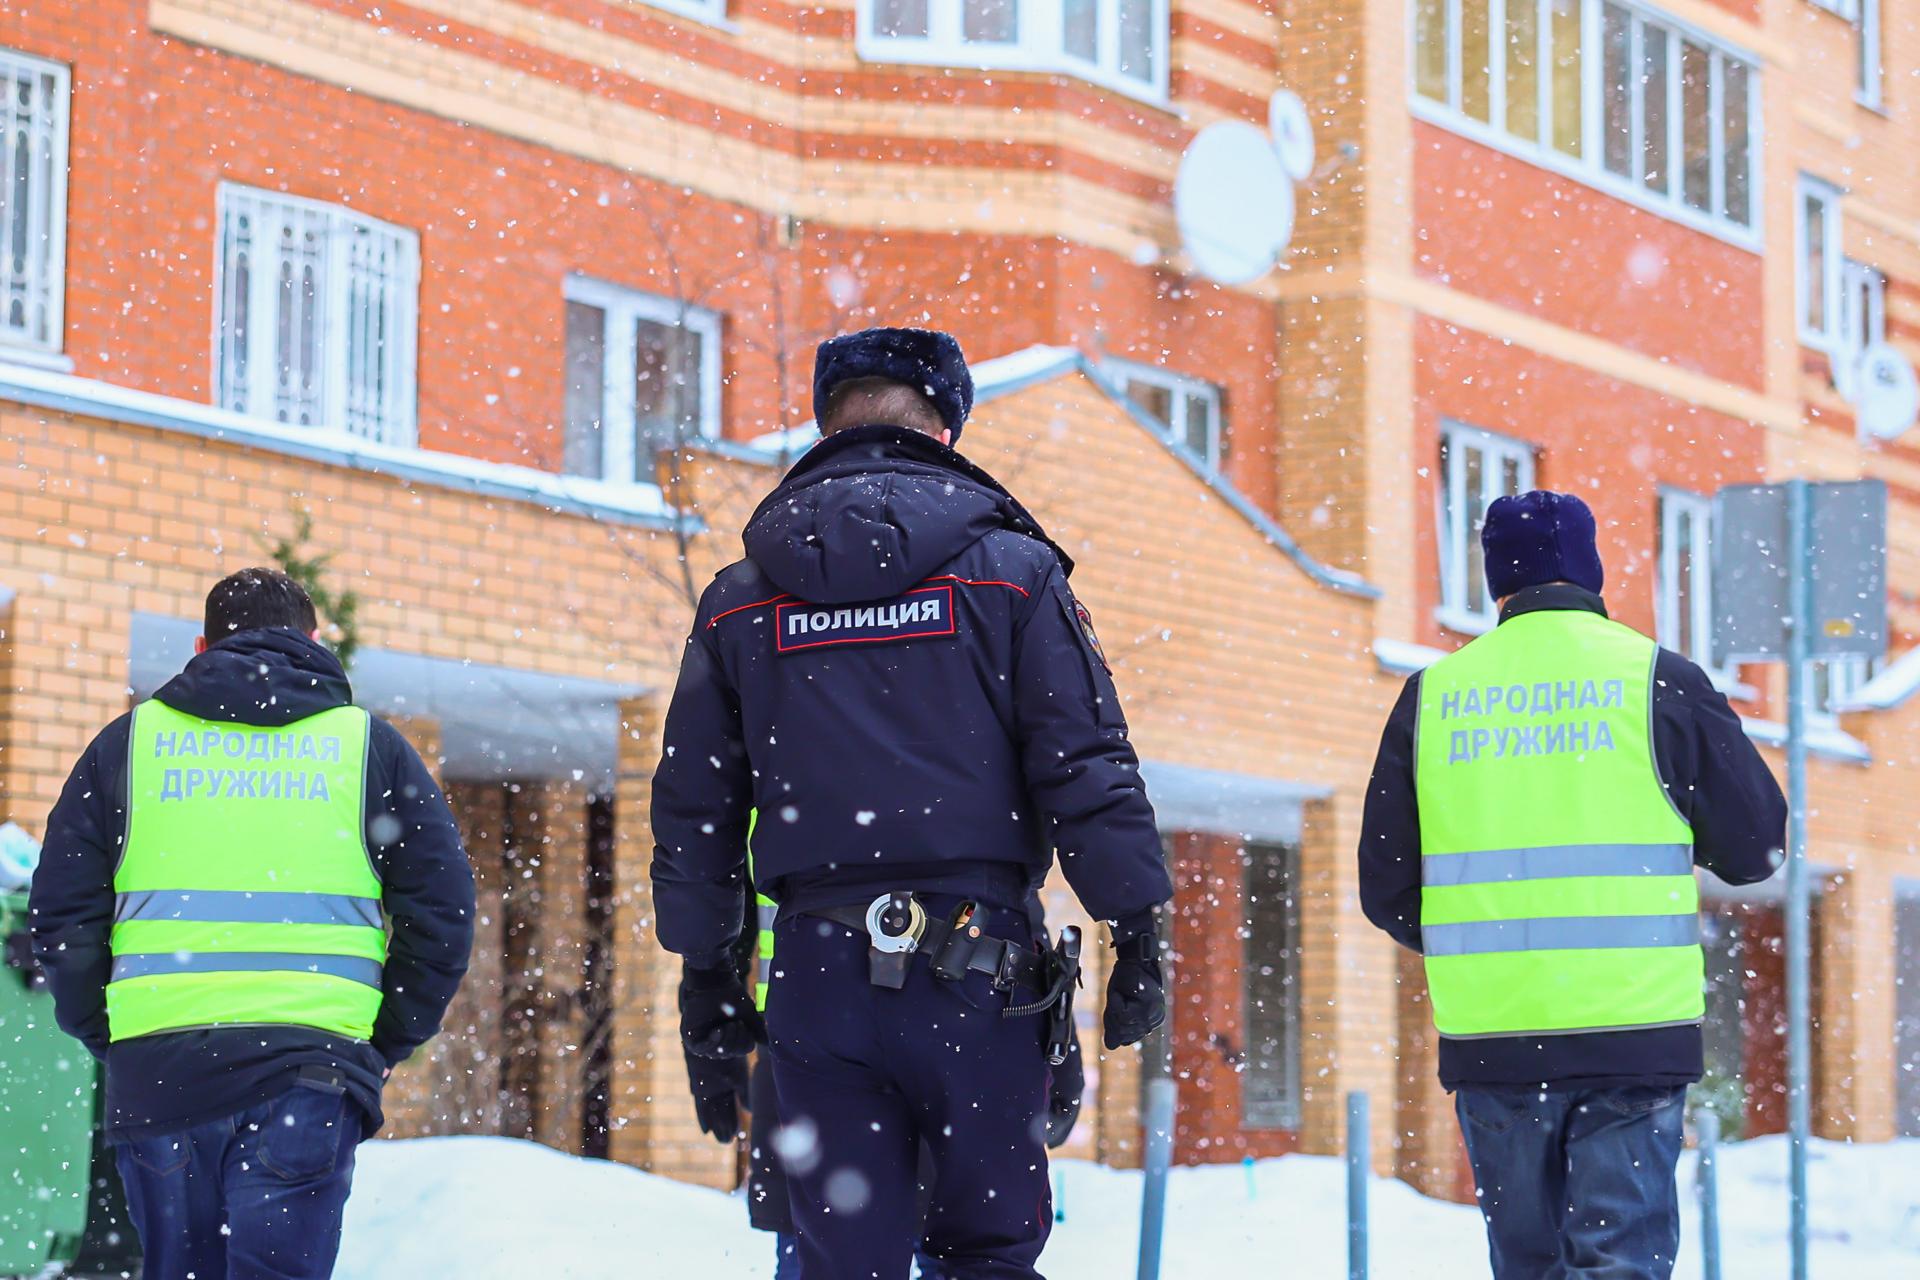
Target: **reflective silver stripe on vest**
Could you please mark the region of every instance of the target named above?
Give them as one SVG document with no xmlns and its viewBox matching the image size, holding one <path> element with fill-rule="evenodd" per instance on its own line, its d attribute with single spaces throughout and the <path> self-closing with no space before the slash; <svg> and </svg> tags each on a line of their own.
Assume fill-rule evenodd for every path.
<svg viewBox="0 0 1920 1280">
<path fill-rule="evenodd" d="M 166 975 L 232 972 L 306 972 L 342 978 L 377 988 L 381 986 L 382 966 L 379 961 L 361 957 L 272 952 L 174 952 L 115 955 L 110 976 L 113 981 Z"/>
<path fill-rule="evenodd" d="M 1666 876 L 1691 874 L 1692 847 L 1685 844 L 1592 844 L 1478 851 L 1422 856 L 1421 866 L 1422 885 L 1432 887 L 1542 880 L 1583 876 Z"/>
<path fill-rule="evenodd" d="M 1699 943 L 1699 921 L 1696 913 L 1681 915 L 1645 915 L 1554 917 L 1423 925 L 1421 931 L 1422 950 L 1427 957 L 1454 956 L 1510 952 L 1578 949 L 1625 949 L 1685 946 Z"/>
<path fill-rule="evenodd" d="M 156 920 L 219 923 L 309 924 L 383 927 L 380 899 L 348 895 L 278 891 L 258 892 L 224 890 L 165 891 L 147 890 L 116 895 L 115 923 Z"/>
</svg>

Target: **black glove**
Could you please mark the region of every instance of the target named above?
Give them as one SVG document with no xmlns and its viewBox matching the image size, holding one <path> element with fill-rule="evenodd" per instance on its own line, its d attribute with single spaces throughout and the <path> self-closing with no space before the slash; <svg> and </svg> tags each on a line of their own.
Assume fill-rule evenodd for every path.
<svg viewBox="0 0 1920 1280">
<path fill-rule="evenodd" d="M 1056 1149 L 1065 1143 L 1073 1129 L 1081 1109 L 1085 1086 L 1084 1064 L 1076 1026 L 1066 1059 L 1060 1064 L 1051 1068 L 1046 1116 L 1045 1145 L 1050 1149 Z"/>
<path fill-rule="evenodd" d="M 764 1021 L 754 1007 L 740 974 L 728 964 L 714 969 L 698 969 L 684 965 L 678 995 L 683 1045 L 689 1054 L 708 1059 L 744 1059 L 756 1045 L 767 1041 Z"/>
<path fill-rule="evenodd" d="M 701 1131 L 711 1135 L 722 1144 L 732 1143 L 740 1135 L 740 1104 L 748 1089 L 748 1067 L 746 1058 L 713 1059 L 686 1052 L 685 1058 L 696 1115 Z"/>
<path fill-rule="evenodd" d="M 1166 1013 L 1163 979 L 1154 936 L 1150 933 L 1117 944 L 1117 955 L 1109 978 L 1103 1022 L 1105 1047 L 1110 1050 L 1137 1043 L 1165 1023 Z"/>
</svg>

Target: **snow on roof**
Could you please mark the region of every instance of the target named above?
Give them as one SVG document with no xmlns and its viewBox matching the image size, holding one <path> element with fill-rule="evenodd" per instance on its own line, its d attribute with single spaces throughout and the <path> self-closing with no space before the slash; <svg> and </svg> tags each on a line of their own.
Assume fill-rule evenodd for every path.
<svg viewBox="0 0 1920 1280">
<path fill-rule="evenodd" d="M 556 675 L 523 668 L 435 657 L 367 645 L 356 652 L 351 673 L 355 702 L 381 715 L 430 717 L 441 723 L 444 773 L 459 781 L 584 780 L 597 787 L 611 787 L 621 733 L 620 701 L 648 692 L 648 686 L 585 677 Z M 190 660 L 200 622 L 137 610 L 131 620 L 127 664 L 128 684 L 136 697 L 148 697 Z"/>
<path fill-rule="evenodd" d="M 1331 788 L 1272 778 L 1144 759 L 1139 766 L 1162 829 L 1202 832 L 1260 842 L 1296 844 L 1302 836 L 1302 802 L 1331 794 Z"/>
<path fill-rule="evenodd" d="M 1430 646 L 1387 638 L 1377 638 L 1373 646 L 1377 663 L 1384 673 L 1409 675 L 1421 671 L 1445 655 L 1445 651 Z M 1832 758 L 1863 763 L 1871 760 L 1871 753 L 1863 742 L 1832 725 L 1810 724 L 1807 734 L 1808 749 L 1816 754 Z M 1784 745 L 1786 736 L 1785 727 L 1776 721 L 1743 715 L 1741 719 L 1748 737 L 1759 744 L 1776 746 Z M 1863 700 L 1875 685 L 1895 672 L 1891 669 L 1862 690 L 1852 707 L 1869 706 Z M 1910 682 L 1905 693 L 1913 692 L 1912 683 L 1920 683 L 1920 665 L 1915 665 L 1907 674 Z M 1902 659 L 1903 663 L 1920 653 L 1916 650 Z"/>
<path fill-rule="evenodd" d="M 395 477 L 400 480 L 533 503 L 551 510 L 628 523 L 672 527 L 676 518 L 655 486 L 623 484 L 369 440 L 339 429 L 292 426 L 180 399 L 63 373 L 0 363 L 0 398 L 50 410 L 194 435 L 203 438 Z"/>
<path fill-rule="evenodd" d="M 1080 371 L 1260 533 L 1317 582 L 1336 590 L 1368 598 L 1379 598 L 1381 589 L 1356 574 L 1326 565 L 1307 553 L 1281 526 L 1238 491 L 1230 482 L 1183 446 L 1169 439 L 1163 427 L 1148 416 L 1099 364 L 1072 346 L 1037 345 L 972 364 L 976 404 L 988 402 L 1068 373 Z M 819 439 L 816 425 L 810 421 L 800 426 L 759 437 L 745 447 L 766 462 L 795 455 Z"/>
</svg>

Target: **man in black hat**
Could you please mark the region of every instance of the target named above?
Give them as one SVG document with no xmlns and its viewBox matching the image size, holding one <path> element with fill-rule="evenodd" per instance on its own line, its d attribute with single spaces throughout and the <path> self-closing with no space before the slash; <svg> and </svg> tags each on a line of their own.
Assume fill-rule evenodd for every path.
<svg viewBox="0 0 1920 1280">
<path fill-rule="evenodd" d="M 1066 1053 L 1077 952 L 1038 948 L 1026 903 L 1055 856 L 1090 915 L 1111 924 L 1116 949 L 1104 1021 L 1108 1048 L 1138 1042 L 1165 1019 L 1153 917 L 1172 889 L 1112 680 L 1087 613 L 1066 586 L 1072 562 L 997 482 L 953 450 L 972 404 L 973 386 L 957 343 L 941 332 L 886 328 L 834 338 L 819 349 L 813 397 L 822 439 L 760 506 L 744 531 L 747 558 L 721 571 L 702 597 L 670 710 L 653 795 L 655 906 L 662 944 L 683 956 L 682 1037 L 696 1055 L 737 1057 L 768 1036 L 806 1280 L 904 1277 L 919 1229 L 915 1177 L 922 1143 L 931 1151 L 937 1185 L 925 1221 L 925 1248 L 957 1280 L 1030 1278 L 1052 1222 L 1045 1150 L 1049 1057 Z M 741 929 L 749 813 L 758 808 L 753 874 L 780 909 L 764 1028 L 728 953 Z"/>
<path fill-rule="evenodd" d="M 1695 866 L 1737 886 L 1765 880 L 1779 864 L 1787 810 L 1778 787 L 1725 698 L 1696 664 L 1607 617 L 1593 514 L 1577 496 L 1540 490 L 1492 502 L 1481 533 L 1488 588 L 1500 604 L 1498 626 L 1409 679 L 1384 731 L 1364 810 L 1359 857 L 1360 904 L 1370 921 L 1424 957 L 1442 1081 L 1453 1093 L 1487 1228 L 1495 1280 L 1668 1280 L 1681 1232 L 1676 1183 L 1687 1084 L 1702 1077 L 1703 970 Z"/>
</svg>

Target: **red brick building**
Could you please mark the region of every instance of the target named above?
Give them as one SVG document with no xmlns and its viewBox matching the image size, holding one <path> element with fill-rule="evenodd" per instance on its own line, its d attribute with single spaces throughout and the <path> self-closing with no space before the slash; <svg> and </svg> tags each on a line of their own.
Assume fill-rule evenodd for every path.
<svg viewBox="0 0 1920 1280">
<path fill-rule="evenodd" d="M 644 785 L 688 603 L 778 458 L 748 443 L 804 422 L 812 344 L 831 331 L 873 322 L 939 323 L 987 365 L 975 449 L 1084 553 L 1079 583 L 1115 656 L 1177 869 L 1175 1029 L 1183 1160 L 1335 1148 L 1341 1092 L 1365 1087 L 1383 1101 L 1379 1161 L 1436 1190 L 1458 1188 L 1450 1114 L 1433 1082 L 1418 970 L 1358 918 L 1351 853 L 1372 737 L 1404 672 L 1487 625 L 1472 529 L 1491 496 L 1533 483 L 1585 492 L 1600 512 L 1615 615 L 1700 653 L 1712 489 L 1784 473 L 1887 478 L 1893 493 L 1894 661 L 1827 674 L 1813 840 L 1823 875 L 1819 1111 L 1827 1131 L 1874 1139 L 1919 1124 L 1919 1013 L 1895 999 L 1920 923 L 1909 735 L 1920 615 L 1920 459 L 1910 441 L 1862 442 L 1845 394 L 1857 351 L 1874 339 L 1920 347 L 1920 192 L 1909 165 L 1920 32 L 1879 21 L 1877 0 L 1667 0 L 1087 0 L 1055 6 L 999 0 L 411 0 L 374 9 L 326 0 L 95 0 L 48 9 L 0 0 L 8 177 L 0 261 L 0 586 L 8 590 L 0 811 L 36 831 L 71 755 L 178 653 L 197 587 L 311 510 L 317 541 L 364 596 L 362 694 L 436 748 L 490 897 L 474 981 L 450 1027 L 396 1092 L 396 1131 L 488 1128 L 725 1183 L 732 1166 L 690 1130 L 671 1039 L 670 975 L 649 938 Z M 1240 288 L 1195 275 L 1174 225 L 1171 192 L 1183 148 L 1209 123 L 1264 120 L 1278 86 L 1306 99 L 1321 154 L 1281 270 Z M 1762 901 L 1725 907 L 1713 1042 L 1721 1069 L 1744 1076 L 1756 1125 L 1773 1116 L 1776 909 Z M 1125 1161 L 1137 1140 L 1137 1054 L 1105 1057 L 1082 1150 Z M 1777 677 L 1758 668 L 1725 676 L 1762 738 L 1782 716 Z"/>
</svg>

